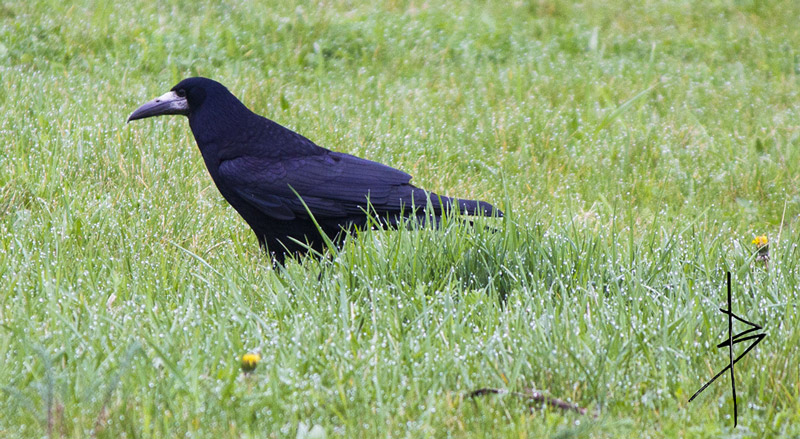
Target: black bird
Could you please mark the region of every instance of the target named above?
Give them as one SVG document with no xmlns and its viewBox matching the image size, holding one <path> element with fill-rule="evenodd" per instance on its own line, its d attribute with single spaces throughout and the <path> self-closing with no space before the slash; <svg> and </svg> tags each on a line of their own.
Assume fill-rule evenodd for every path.
<svg viewBox="0 0 800 439">
<path fill-rule="evenodd" d="M 301 135 L 251 111 L 221 84 L 208 78 L 196 77 L 183 80 L 165 94 L 141 106 L 129 116 L 128 121 L 161 115 L 176 114 L 188 116 L 191 129 L 211 177 L 223 196 L 239 213 L 252 228 L 261 244 L 280 264 L 288 254 L 302 253 L 307 249 L 301 242 L 318 251 L 324 247 L 324 242 L 308 211 L 312 214 L 323 232 L 335 242 L 340 243 L 345 229 L 362 228 L 368 225 L 367 207 L 384 227 L 394 226 L 403 217 L 414 215 L 424 220 L 428 200 L 437 219 L 445 211 L 457 208 L 462 214 L 503 216 L 501 211 L 482 201 L 460 200 L 429 193 L 410 184 L 411 175 L 382 164 L 320 147 Z"/>
</svg>

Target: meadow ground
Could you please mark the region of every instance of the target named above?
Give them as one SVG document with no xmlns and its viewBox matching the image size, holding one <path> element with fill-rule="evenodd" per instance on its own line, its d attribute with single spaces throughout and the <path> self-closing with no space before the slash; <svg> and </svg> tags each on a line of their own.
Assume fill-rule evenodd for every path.
<svg viewBox="0 0 800 439">
<path fill-rule="evenodd" d="M 0 437 L 173 437 L 797 437 L 800 433 L 800 354 L 798 236 L 800 153 L 800 3 L 791 0 L 631 1 L 253 2 L 165 1 L 113 2 L 34 0 L 2 3 L 0 18 Z M 130 111 L 192 74 L 221 80 L 252 109 L 300 132 L 323 146 L 387 163 L 411 173 L 420 187 L 496 203 L 508 213 L 503 220 L 481 220 L 474 229 L 451 220 L 441 229 L 365 233 L 322 262 L 308 258 L 274 271 L 247 226 L 220 196 L 206 172 L 185 120 L 175 117 L 124 124 Z M 690 404 L 689 395 L 726 364 L 727 351 L 715 347 L 726 335 L 724 272 L 734 273 L 734 312 L 764 326 L 767 338 L 736 366 L 739 426 L 733 429 L 729 376 L 722 377 Z M 483 386 L 517 391 L 531 387 L 590 409 L 589 417 L 545 407 L 508 395 L 466 396 Z M 253 374 L 240 371 L 240 355 L 256 349 L 263 358 Z M 753 237 L 769 236 L 770 262 L 757 261 Z"/>
</svg>

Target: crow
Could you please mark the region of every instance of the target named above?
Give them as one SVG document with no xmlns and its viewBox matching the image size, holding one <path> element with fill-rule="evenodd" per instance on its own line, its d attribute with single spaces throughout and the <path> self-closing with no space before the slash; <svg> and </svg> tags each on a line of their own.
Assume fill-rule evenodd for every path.
<svg viewBox="0 0 800 439">
<path fill-rule="evenodd" d="M 167 93 L 140 106 L 128 117 L 128 121 L 163 115 L 183 115 L 188 117 L 190 127 L 210 175 L 222 195 L 251 227 L 260 243 L 276 263 L 283 264 L 285 257 L 303 254 L 310 248 L 321 252 L 325 244 L 320 231 L 337 244 L 341 244 L 345 231 L 371 227 L 367 209 L 383 228 L 394 227 L 404 218 L 415 216 L 425 221 L 428 204 L 436 221 L 448 210 L 457 210 L 463 214 L 501 217 L 503 213 L 490 204 L 482 201 L 460 200 L 429 193 L 410 184 L 411 175 L 388 166 L 351 155 L 325 149 L 299 134 L 251 111 L 222 84 L 208 78 L 194 77 L 182 80 Z"/>
</svg>

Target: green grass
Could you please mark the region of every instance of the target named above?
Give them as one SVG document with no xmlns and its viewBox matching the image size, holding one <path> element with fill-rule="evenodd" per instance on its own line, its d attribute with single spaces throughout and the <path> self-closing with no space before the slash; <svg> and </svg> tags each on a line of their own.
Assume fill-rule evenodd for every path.
<svg viewBox="0 0 800 439">
<path fill-rule="evenodd" d="M 798 324 L 800 177 L 800 3 L 789 1 L 677 1 L 363 2 L 133 2 L 112 7 L 99 2 L 29 1 L 0 5 L 0 437 L 18 437 L 303 437 L 314 426 L 327 437 L 795 437 L 800 435 L 800 330 Z M 449 221 L 441 229 L 365 233 L 322 262 L 308 258 L 274 271 L 245 223 L 222 199 L 208 176 L 185 120 L 175 117 L 124 124 L 131 110 L 192 74 L 223 81 L 250 108 L 300 132 L 323 146 L 387 163 L 411 173 L 416 184 L 441 193 L 495 202 L 508 212 L 503 220 L 480 220 L 474 229 Z M 764 325 L 768 337 L 736 367 L 740 427 L 732 429 L 729 377 L 722 377 L 690 405 L 687 398 L 725 364 L 725 351 L 714 348 L 726 335 L 724 272 L 734 272 L 734 312 Z M 466 397 L 482 386 L 518 390 L 531 387 L 588 408 L 596 417 L 536 408 L 513 396 Z M 772 242 L 769 266 L 754 260 L 753 236 L 766 233 Z M 260 350 L 263 360 L 252 375 L 241 374 L 239 358 L 250 350 Z"/>
</svg>

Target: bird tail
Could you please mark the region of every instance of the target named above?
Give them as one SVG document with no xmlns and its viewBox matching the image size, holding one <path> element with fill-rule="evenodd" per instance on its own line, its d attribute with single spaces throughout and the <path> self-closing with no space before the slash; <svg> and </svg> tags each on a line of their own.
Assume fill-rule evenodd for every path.
<svg viewBox="0 0 800 439">
<path fill-rule="evenodd" d="M 486 216 L 503 217 L 503 212 L 489 203 L 477 200 L 464 200 L 442 197 L 442 201 L 444 204 L 446 210 L 450 210 L 454 209 L 454 204 L 457 203 L 458 211 L 462 214 L 476 216 Z"/>
</svg>

